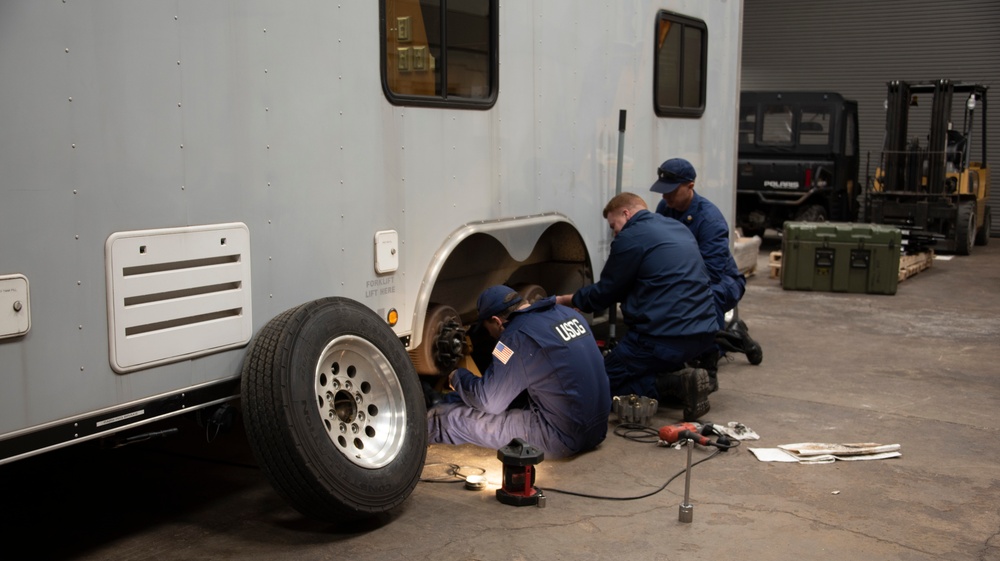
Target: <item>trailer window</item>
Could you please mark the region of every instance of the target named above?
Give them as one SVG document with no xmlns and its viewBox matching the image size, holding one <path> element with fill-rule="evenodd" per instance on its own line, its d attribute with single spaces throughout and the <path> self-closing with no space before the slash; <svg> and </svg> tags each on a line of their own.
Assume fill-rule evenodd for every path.
<svg viewBox="0 0 1000 561">
<path fill-rule="evenodd" d="M 704 22 L 661 10 L 657 22 L 654 61 L 654 103 L 656 113 L 660 116 L 699 117 L 704 113 L 705 99 L 707 49 L 707 28 Z"/>
<path fill-rule="evenodd" d="M 391 103 L 399 105 L 425 105 L 476 108 L 488 108 L 495 102 L 497 89 L 497 0 L 381 0 L 382 83 L 385 94 Z"/>
</svg>

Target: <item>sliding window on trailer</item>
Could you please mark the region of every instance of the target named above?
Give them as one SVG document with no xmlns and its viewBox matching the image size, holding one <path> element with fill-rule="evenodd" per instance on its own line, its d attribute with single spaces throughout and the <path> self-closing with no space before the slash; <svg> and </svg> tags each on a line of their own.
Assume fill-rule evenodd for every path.
<svg viewBox="0 0 1000 561">
<path fill-rule="evenodd" d="M 663 117 L 681 117 L 698 118 L 704 113 L 706 89 L 707 39 L 707 25 L 702 21 L 661 10 L 657 18 L 654 60 L 654 107 L 657 115 Z"/>
<path fill-rule="evenodd" d="M 498 0 L 380 0 L 381 69 L 383 90 L 389 102 L 398 105 L 441 106 L 474 109 L 487 109 L 495 103 L 498 89 L 498 35 L 497 12 Z"/>
</svg>

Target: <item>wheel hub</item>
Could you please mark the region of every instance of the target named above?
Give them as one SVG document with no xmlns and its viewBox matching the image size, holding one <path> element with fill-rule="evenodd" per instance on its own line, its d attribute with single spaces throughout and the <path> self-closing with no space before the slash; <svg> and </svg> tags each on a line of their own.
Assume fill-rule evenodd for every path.
<svg viewBox="0 0 1000 561">
<path fill-rule="evenodd" d="M 349 335 L 336 338 L 326 346 L 317 364 L 315 382 L 318 412 L 324 423 L 327 435 L 341 453 L 356 465 L 372 469 L 388 465 L 401 450 L 405 436 L 404 428 L 406 413 L 401 386 L 389 362 L 379 349 L 363 338 Z"/>
<path fill-rule="evenodd" d="M 454 318 L 442 323 L 438 337 L 435 342 L 434 353 L 435 362 L 442 372 L 449 372 L 456 367 L 459 362 L 465 355 L 467 350 L 465 340 L 466 331 Z"/>
</svg>

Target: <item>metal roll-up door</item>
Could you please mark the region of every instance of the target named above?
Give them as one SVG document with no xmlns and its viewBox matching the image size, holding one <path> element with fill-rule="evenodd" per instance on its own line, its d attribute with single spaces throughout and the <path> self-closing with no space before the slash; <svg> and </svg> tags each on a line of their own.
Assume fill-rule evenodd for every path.
<svg viewBox="0 0 1000 561">
<path fill-rule="evenodd" d="M 748 0 L 744 7 L 741 90 L 834 90 L 858 102 L 861 174 L 865 175 L 870 154 L 870 174 L 874 171 L 881 150 L 885 123 L 884 105 L 887 82 L 892 80 L 925 81 L 941 79 L 990 85 L 988 120 L 987 161 L 995 170 L 1000 164 L 1000 32 L 1000 3 L 995 0 L 964 0 L 960 2 L 941 2 L 937 0 L 909 0 L 905 2 L 872 2 L 868 0 L 843 0 L 837 3 L 784 0 Z M 1000 224 L 1000 173 L 994 173 L 990 201 L 995 225 Z M 1000 228 L 993 228 L 993 237 L 1000 236 Z"/>
</svg>

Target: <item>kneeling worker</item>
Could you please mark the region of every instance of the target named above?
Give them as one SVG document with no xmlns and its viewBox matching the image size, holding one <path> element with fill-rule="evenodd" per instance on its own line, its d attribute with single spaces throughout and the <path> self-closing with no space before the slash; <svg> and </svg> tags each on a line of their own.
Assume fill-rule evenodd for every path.
<svg viewBox="0 0 1000 561">
<path fill-rule="evenodd" d="M 711 287 L 716 305 L 716 313 L 720 331 L 725 329 L 725 313 L 735 308 L 745 293 L 746 278 L 739 270 L 730 249 L 729 227 L 720 210 L 709 200 L 694 191 L 696 172 L 691 163 L 682 158 L 673 158 L 664 162 L 658 169 L 658 179 L 649 190 L 663 195 L 656 209 L 657 213 L 679 221 L 690 229 L 696 239 L 709 274 Z M 716 345 L 697 360 L 709 373 L 713 391 L 718 389 L 717 364 L 721 351 Z"/>
<path fill-rule="evenodd" d="M 560 458 L 593 448 L 603 441 L 606 435 L 611 404 L 609 386 L 602 355 L 585 319 L 572 308 L 556 305 L 554 296 L 528 305 L 513 288 L 499 285 L 488 288 L 477 300 L 478 319 L 493 337 L 499 339 L 493 351 L 492 363 L 480 378 L 463 368 L 454 370 L 448 378 L 459 400 L 450 399 L 429 409 L 427 415 L 429 443 L 470 444 L 498 450 L 515 438 L 520 438 L 544 451 L 547 458 Z M 527 394 L 527 404 L 524 408 L 511 405 L 523 391 Z"/>
<path fill-rule="evenodd" d="M 644 200 L 634 193 L 621 193 L 609 201 L 603 213 L 614 235 L 610 253 L 597 283 L 582 287 L 573 294 L 557 296 L 557 302 L 589 312 L 610 308 L 620 302 L 624 322 L 628 328 L 624 337 L 606 357 L 605 364 L 612 394 L 616 396 L 633 394 L 657 398 L 680 397 L 684 402 L 684 421 L 694 421 L 709 412 L 710 377 L 704 369 L 682 369 L 685 364 L 712 348 L 718 327 L 714 302 L 708 273 L 693 234 L 678 221 L 650 212 Z"/>
</svg>

